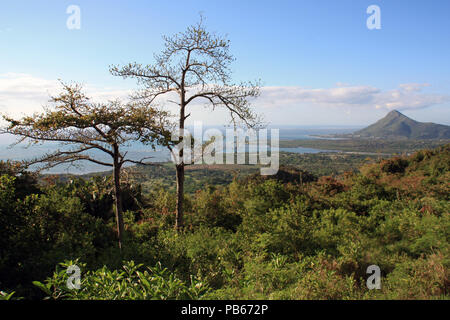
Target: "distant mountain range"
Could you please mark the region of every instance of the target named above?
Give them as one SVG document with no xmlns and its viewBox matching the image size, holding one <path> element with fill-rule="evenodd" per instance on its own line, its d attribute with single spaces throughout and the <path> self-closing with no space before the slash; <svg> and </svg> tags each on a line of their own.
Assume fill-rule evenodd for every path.
<svg viewBox="0 0 450 320">
<path fill-rule="evenodd" d="M 388 113 L 386 116 L 375 123 L 365 128 L 353 133 L 353 137 L 370 138 L 397 139 L 450 139 L 450 126 L 432 123 L 425 123 L 416 121 L 406 116 L 398 111 L 395 110 Z"/>
</svg>

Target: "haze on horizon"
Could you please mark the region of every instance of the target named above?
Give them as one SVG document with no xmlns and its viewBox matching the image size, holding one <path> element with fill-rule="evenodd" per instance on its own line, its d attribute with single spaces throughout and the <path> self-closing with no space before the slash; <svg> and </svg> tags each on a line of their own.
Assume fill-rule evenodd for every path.
<svg viewBox="0 0 450 320">
<path fill-rule="evenodd" d="M 15 115 L 29 114 L 40 109 L 48 99 L 48 95 L 58 91 L 58 80 L 83 82 L 93 99 L 102 100 L 118 97 L 124 98 L 136 88 L 133 80 L 127 81 L 111 76 L 108 71 L 109 65 L 132 62 L 151 63 L 162 46 L 161 35 L 177 33 L 198 20 L 199 11 L 205 16 L 208 30 L 228 35 L 236 61 L 234 66 L 234 80 L 262 79 L 262 95 L 254 102 L 255 108 L 272 126 L 323 126 L 361 127 L 371 124 L 395 109 L 417 121 L 450 125 L 450 43 L 448 39 L 450 28 L 450 1 L 435 1 L 431 7 L 424 1 L 331 1 L 238 1 L 216 2 L 208 1 L 172 2 L 122 1 L 118 2 L 81 0 L 76 3 L 81 9 L 81 29 L 68 30 L 66 8 L 73 3 L 69 1 L 50 2 L 17 0 L 4 2 L 0 14 L 0 112 Z M 211 115 L 199 105 L 192 118 L 210 125 L 223 124 L 226 116 L 216 112 Z M 381 30 L 369 30 L 366 26 L 367 6 L 377 4 L 381 10 Z"/>
</svg>

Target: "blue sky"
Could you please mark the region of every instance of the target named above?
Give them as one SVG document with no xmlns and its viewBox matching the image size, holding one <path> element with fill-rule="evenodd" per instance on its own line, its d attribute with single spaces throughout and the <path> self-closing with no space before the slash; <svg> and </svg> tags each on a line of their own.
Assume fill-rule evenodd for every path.
<svg viewBox="0 0 450 320">
<path fill-rule="evenodd" d="M 75 1 L 38 1 L 3 0 L 0 11 L 0 111 L 27 113 L 41 104 L 48 92 L 53 90 L 55 79 L 73 80 L 86 83 L 94 96 L 105 97 L 135 88 L 135 82 L 112 77 L 108 71 L 108 65 L 134 62 L 151 63 L 153 54 L 162 48 L 161 35 L 179 32 L 198 20 L 199 11 L 205 16 L 208 29 L 227 35 L 231 41 L 231 49 L 237 60 L 233 65 L 235 81 L 261 79 L 266 88 L 254 107 L 272 124 L 327 125 L 365 125 L 375 121 L 392 109 L 397 109 L 418 120 L 450 124 L 450 1 L 363 0 L 269 1 L 254 0 L 228 1 L 132 1 Z M 381 8 L 381 30 L 370 30 L 366 27 L 367 7 L 374 4 Z M 81 30 L 69 30 L 66 26 L 67 15 L 66 10 L 69 5 L 78 5 L 81 10 Z M 223 118 L 202 109 L 196 116 L 212 125 Z"/>
</svg>

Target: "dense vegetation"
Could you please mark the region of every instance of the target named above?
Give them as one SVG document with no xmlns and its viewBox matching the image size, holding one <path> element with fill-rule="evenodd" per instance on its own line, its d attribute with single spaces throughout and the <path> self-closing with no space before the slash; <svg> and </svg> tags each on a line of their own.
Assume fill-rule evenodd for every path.
<svg viewBox="0 0 450 320">
<path fill-rule="evenodd" d="M 422 150 L 410 156 L 376 160 L 362 166 L 358 172 L 349 172 L 336 176 L 315 176 L 294 168 L 281 170 L 277 176 L 264 178 L 258 174 L 237 178 L 225 185 L 198 185 L 196 192 L 186 195 L 186 229 L 182 232 L 174 231 L 175 193 L 168 188 L 155 188 L 143 193 L 142 184 L 124 181 L 122 186 L 125 224 L 124 249 L 119 253 L 114 232 L 113 198 L 111 178 L 100 176 L 38 185 L 36 177 L 8 163 L 2 163 L 0 182 L 0 286 L 3 299 L 16 297 L 66 299 L 311 299 L 440 299 L 449 297 L 450 173 L 450 144 L 433 150 Z M 67 290 L 65 268 L 73 263 L 81 267 L 81 290 Z M 367 266 L 377 264 L 382 272 L 381 290 L 367 290 Z"/>
<path fill-rule="evenodd" d="M 332 175 L 336 175 L 350 171 L 355 173 L 362 164 L 369 163 L 376 161 L 377 157 L 364 155 L 340 153 L 327 153 L 303 154 L 284 152 L 280 152 L 280 163 L 281 167 L 290 167 L 309 172 L 315 176 Z M 260 165 L 234 165 L 191 165 L 186 167 L 186 174 L 185 192 L 192 194 L 196 192 L 200 186 L 210 185 L 212 186 L 227 185 L 235 179 L 239 179 L 246 176 L 260 172 Z M 124 168 L 125 178 L 141 185 L 144 193 L 160 188 L 175 191 L 175 169 L 172 162 L 166 163 L 159 163 L 152 166 L 133 166 Z M 99 173 L 93 173 L 85 174 L 80 176 L 68 174 L 64 174 L 54 175 L 48 174 L 40 176 L 39 180 L 44 183 L 53 183 L 57 182 L 66 183 L 79 177 L 85 179 L 89 179 L 98 176 L 106 177 L 112 175 L 111 170 Z"/>
<path fill-rule="evenodd" d="M 280 141 L 280 147 L 290 148 L 299 147 L 313 148 L 323 150 L 338 150 L 343 152 L 371 154 L 383 156 L 394 154 L 409 154 L 413 152 L 429 148 L 435 148 L 439 146 L 450 142 L 448 139 L 434 140 L 395 140 L 373 139 L 354 139 L 338 139 L 334 140 L 328 139 L 291 140 Z"/>
</svg>

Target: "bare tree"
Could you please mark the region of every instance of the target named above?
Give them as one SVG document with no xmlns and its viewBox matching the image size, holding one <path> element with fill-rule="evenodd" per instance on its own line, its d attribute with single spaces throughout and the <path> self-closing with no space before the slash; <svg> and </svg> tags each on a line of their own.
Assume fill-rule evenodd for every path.
<svg viewBox="0 0 450 320">
<path fill-rule="evenodd" d="M 121 67 L 112 66 L 110 70 L 113 75 L 136 79 L 141 87 L 133 96 L 136 100 L 148 103 L 164 100 L 164 96 L 167 101 L 177 105 L 179 110 L 177 124 L 179 129 L 185 129 L 185 121 L 190 115 L 187 111 L 187 107 L 195 101 L 203 99 L 211 109 L 223 108 L 230 112 L 232 123 L 253 127 L 260 121 L 251 108 L 249 98 L 259 96 L 259 87 L 257 83 L 244 83 L 236 84 L 231 82 L 231 75 L 230 64 L 234 59 L 229 50 L 230 40 L 206 31 L 202 17 L 197 24 L 188 27 L 186 31 L 174 35 L 170 37 L 163 36 L 165 44 L 164 50 L 159 54 L 154 56 L 155 64 L 147 65 L 132 63 Z M 181 148 L 178 152 L 178 158 L 182 160 L 176 164 L 177 197 L 176 210 L 176 228 L 179 229 L 183 227 L 184 172 L 186 163 L 183 162 L 183 152 Z M 180 130 L 179 138 L 180 144 L 183 139 L 183 134 Z M 171 100 L 173 96 L 177 97 L 175 101 Z"/>
<path fill-rule="evenodd" d="M 64 147 L 73 146 L 69 148 L 62 148 L 29 161 L 23 161 L 26 167 L 37 165 L 39 170 L 47 169 L 63 163 L 73 163 L 79 161 L 87 161 L 112 168 L 113 172 L 115 203 L 115 210 L 119 248 L 122 248 L 124 229 L 122 213 L 121 178 L 121 170 L 124 163 L 143 164 L 151 164 L 146 158 L 137 160 L 126 157 L 127 153 L 122 151 L 122 147 L 133 141 L 141 140 L 154 144 L 168 135 L 164 130 L 168 114 L 150 107 L 133 103 L 124 104 L 117 100 L 106 103 L 94 103 L 84 94 L 80 85 L 62 83 L 63 89 L 61 93 L 50 100 L 51 106 L 44 107 L 44 112 L 16 120 L 4 115 L 3 119 L 8 122 L 8 126 L 1 132 L 12 134 L 19 137 L 15 144 L 26 141 L 32 144 L 47 142 L 60 142 Z M 99 154 L 106 155 L 111 161 L 105 160 Z"/>
</svg>

